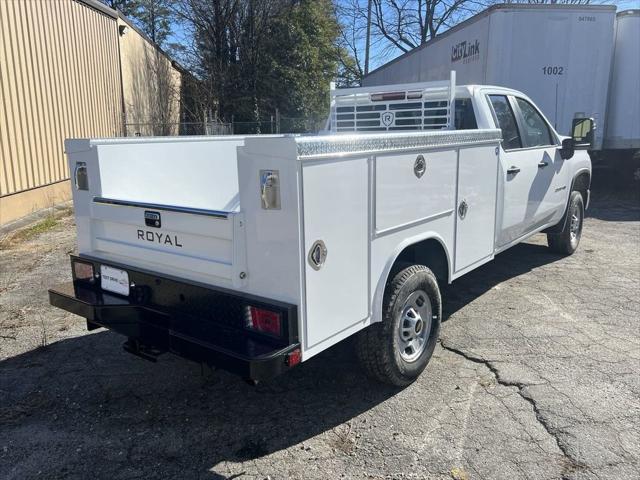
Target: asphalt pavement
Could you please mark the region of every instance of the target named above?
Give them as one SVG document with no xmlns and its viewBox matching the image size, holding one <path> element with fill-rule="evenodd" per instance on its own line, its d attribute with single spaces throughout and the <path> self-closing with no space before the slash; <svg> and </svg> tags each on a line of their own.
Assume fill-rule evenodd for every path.
<svg viewBox="0 0 640 480">
<path fill-rule="evenodd" d="M 70 279 L 68 257 L 75 243 L 72 219 L 65 216 L 52 229 L 28 240 L 5 244 L 0 252 L 0 479 L 62 478 L 67 479 L 224 479 L 341 479 L 640 479 L 640 206 L 635 199 L 596 196 L 587 217 L 579 252 L 568 258 L 549 253 L 544 235 L 538 235 L 443 289 L 445 321 L 433 359 L 418 381 L 404 390 L 387 387 L 368 380 L 356 363 L 349 341 L 334 347 L 271 382 L 253 388 L 236 377 L 167 355 L 154 364 L 123 352 L 122 337 L 104 330 L 86 332 L 84 320 L 49 306 L 46 288 Z"/>
</svg>

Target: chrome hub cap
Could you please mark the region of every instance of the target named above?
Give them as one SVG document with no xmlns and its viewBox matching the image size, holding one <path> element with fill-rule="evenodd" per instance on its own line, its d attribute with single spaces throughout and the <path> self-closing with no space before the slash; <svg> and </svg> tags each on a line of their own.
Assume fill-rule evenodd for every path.
<svg viewBox="0 0 640 480">
<path fill-rule="evenodd" d="M 412 293 L 406 301 L 401 312 L 401 316 L 398 327 L 397 343 L 400 354 L 403 359 L 408 362 L 413 362 L 421 355 L 425 348 L 431 328 L 432 316 L 431 304 L 426 292 L 419 290 Z"/>
</svg>

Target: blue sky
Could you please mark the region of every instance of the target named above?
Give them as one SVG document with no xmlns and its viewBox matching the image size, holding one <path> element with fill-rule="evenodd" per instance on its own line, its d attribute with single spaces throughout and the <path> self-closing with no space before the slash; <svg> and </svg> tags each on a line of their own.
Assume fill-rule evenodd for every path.
<svg viewBox="0 0 640 480">
<path fill-rule="evenodd" d="M 640 8 L 640 0 L 620 0 L 616 2 L 611 2 L 618 6 L 618 9 L 629 9 Z"/>
</svg>

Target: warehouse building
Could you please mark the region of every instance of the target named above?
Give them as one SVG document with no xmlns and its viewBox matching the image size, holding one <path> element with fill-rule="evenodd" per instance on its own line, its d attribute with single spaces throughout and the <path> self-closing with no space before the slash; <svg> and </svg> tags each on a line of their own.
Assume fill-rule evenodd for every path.
<svg viewBox="0 0 640 480">
<path fill-rule="evenodd" d="M 107 137 L 133 135 L 176 134 L 180 119 L 182 69 L 119 13 L 94 0 L 1 0 L 0 5 L 0 225 L 6 224 L 34 211 L 54 205 L 70 198 L 69 174 L 64 153 L 64 139 L 72 137 Z"/>
</svg>

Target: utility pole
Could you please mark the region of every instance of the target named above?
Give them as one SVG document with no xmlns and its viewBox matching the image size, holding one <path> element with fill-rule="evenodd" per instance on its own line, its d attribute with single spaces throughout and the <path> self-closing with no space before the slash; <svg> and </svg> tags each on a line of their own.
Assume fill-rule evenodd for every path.
<svg viewBox="0 0 640 480">
<path fill-rule="evenodd" d="M 370 44 L 371 26 L 372 2 L 372 0 L 368 0 L 367 15 L 366 41 L 365 54 L 365 63 L 364 74 L 367 75 L 369 71 Z"/>
</svg>

